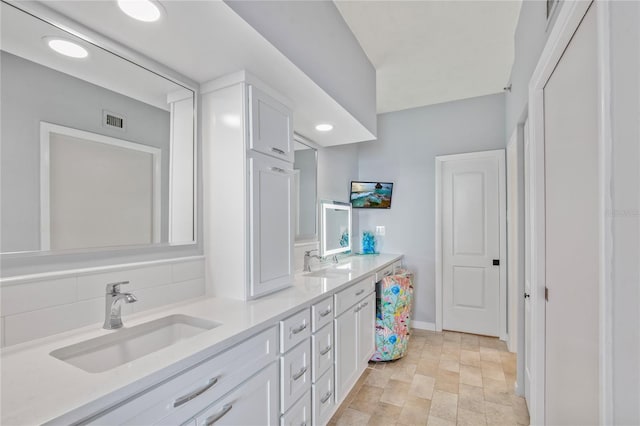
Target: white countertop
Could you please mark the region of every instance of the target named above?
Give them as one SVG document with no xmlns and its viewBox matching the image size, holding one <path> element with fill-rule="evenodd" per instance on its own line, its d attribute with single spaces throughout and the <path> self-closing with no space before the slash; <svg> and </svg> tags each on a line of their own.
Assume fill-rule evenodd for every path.
<svg viewBox="0 0 640 426">
<path fill-rule="evenodd" d="M 50 356 L 50 352 L 88 339 L 115 332 L 102 329 L 101 323 L 7 348 L 1 351 L 1 425 L 26 425 L 39 424 L 54 420 L 67 424 L 121 401 L 201 360 L 221 351 L 274 324 L 278 321 L 401 258 L 401 255 L 381 254 L 379 255 L 352 256 L 342 259 L 341 264 L 349 263 L 352 272 L 340 278 L 311 277 L 297 274 L 292 287 L 250 302 L 219 298 L 200 298 L 125 317 L 125 328 L 173 314 L 182 314 L 222 323 L 222 325 L 113 369 L 100 373 L 89 373 Z"/>
</svg>

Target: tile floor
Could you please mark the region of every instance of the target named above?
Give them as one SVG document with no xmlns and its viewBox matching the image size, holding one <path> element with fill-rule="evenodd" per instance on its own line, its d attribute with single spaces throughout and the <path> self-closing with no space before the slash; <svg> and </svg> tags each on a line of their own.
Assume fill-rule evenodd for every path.
<svg viewBox="0 0 640 426">
<path fill-rule="evenodd" d="M 330 421 L 328 425 L 434 425 L 529 425 L 529 417 L 525 400 L 514 394 L 516 367 L 516 355 L 508 352 L 505 344 L 499 339 L 454 332 L 434 332 L 414 330 L 410 339 L 407 354 L 399 360 L 382 363 L 370 363 L 368 368 Z"/>
</svg>

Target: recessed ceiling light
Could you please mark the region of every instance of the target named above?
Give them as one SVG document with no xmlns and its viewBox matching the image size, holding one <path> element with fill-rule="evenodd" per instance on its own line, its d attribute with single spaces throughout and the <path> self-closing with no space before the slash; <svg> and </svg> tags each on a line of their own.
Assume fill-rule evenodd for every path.
<svg viewBox="0 0 640 426">
<path fill-rule="evenodd" d="M 79 59 L 85 58 L 89 55 L 87 49 L 76 43 L 66 39 L 54 37 L 45 37 L 44 39 L 49 47 L 53 50 L 60 54 L 64 55 L 68 57 Z"/>
<path fill-rule="evenodd" d="M 133 18 L 145 22 L 153 22 L 159 20 L 162 15 L 162 8 L 158 2 L 150 0 L 118 0 L 117 2 L 119 7 L 124 13 Z"/>
<path fill-rule="evenodd" d="M 333 129 L 333 125 L 326 123 L 322 123 L 324 124 L 320 124 L 316 125 L 315 129 L 318 131 L 323 132 L 327 132 L 332 130 Z"/>
</svg>

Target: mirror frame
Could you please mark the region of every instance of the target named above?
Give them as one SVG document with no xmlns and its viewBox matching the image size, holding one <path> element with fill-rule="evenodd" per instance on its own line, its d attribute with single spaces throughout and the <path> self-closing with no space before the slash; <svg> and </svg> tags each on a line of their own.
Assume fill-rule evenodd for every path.
<svg viewBox="0 0 640 426">
<path fill-rule="evenodd" d="M 353 237 L 352 230 L 352 209 L 350 203 L 336 201 L 322 200 L 320 203 L 320 245 L 319 256 L 324 257 L 352 251 L 351 250 Z M 329 210 L 343 210 L 348 211 L 348 228 L 349 242 L 348 246 L 327 250 L 327 244 L 325 232 L 326 228 L 326 212 Z"/>
<path fill-rule="evenodd" d="M 315 200 L 314 211 L 316 215 L 314 222 L 314 233 L 312 234 L 295 235 L 295 244 L 307 244 L 318 240 L 318 230 L 319 226 L 318 209 L 319 204 L 318 197 L 318 149 L 317 145 L 308 139 L 294 132 L 294 141 L 314 150 L 315 160 Z M 298 219 L 296 216 L 296 222 Z"/>
<path fill-rule="evenodd" d="M 0 280 L 27 274 L 54 272 L 64 270 L 154 261 L 203 255 L 202 231 L 203 227 L 201 195 L 202 191 L 201 160 L 201 147 L 198 116 L 199 112 L 199 83 L 154 60 L 79 23 L 38 2 L 19 3 L 5 0 L 0 0 L 4 5 L 18 10 L 55 27 L 94 46 L 170 81 L 193 93 L 193 128 L 194 132 L 193 185 L 194 196 L 193 207 L 193 241 L 178 243 L 167 242 L 151 244 L 51 251 L 32 251 L 0 253 Z"/>
</svg>

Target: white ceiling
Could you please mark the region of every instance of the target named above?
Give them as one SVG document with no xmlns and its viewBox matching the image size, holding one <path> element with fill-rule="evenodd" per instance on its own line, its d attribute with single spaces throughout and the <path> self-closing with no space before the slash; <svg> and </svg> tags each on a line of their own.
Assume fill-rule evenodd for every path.
<svg viewBox="0 0 640 426">
<path fill-rule="evenodd" d="M 66 0 L 45 2 L 47 7 L 101 34 L 170 68 L 199 83 L 207 82 L 241 70 L 249 71 L 289 101 L 294 113 L 294 125 L 297 132 L 324 146 L 375 139 L 373 135 L 347 111 L 222 1 L 167 1 L 161 1 L 167 14 L 158 22 L 145 24 L 134 20 L 123 14 L 113 0 L 78 1 Z M 316 132 L 315 125 L 320 122 L 334 123 L 334 131 L 325 133 Z M 24 5 L 34 4 L 27 1 L 19 1 Z"/>
<path fill-rule="evenodd" d="M 351 1 L 335 0 L 336 5 L 377 71 L 377 112 L 382 113 L 500 92 L 507 85 L 514 56 L 514 35 L 521 4 L 520 0 L 484 1 L 480 0 L 470 1 Z"/>
</svg>

